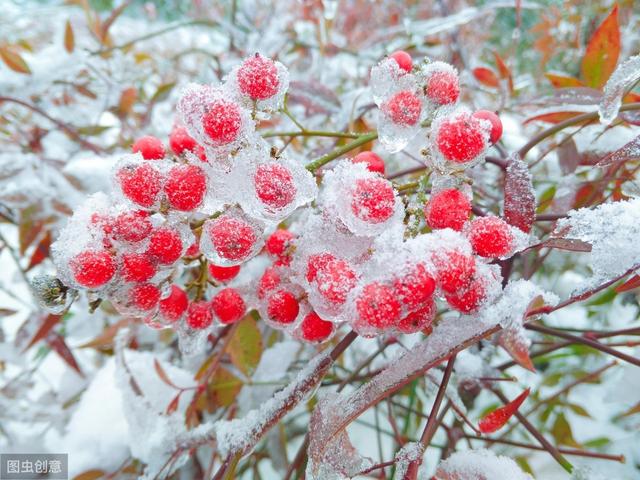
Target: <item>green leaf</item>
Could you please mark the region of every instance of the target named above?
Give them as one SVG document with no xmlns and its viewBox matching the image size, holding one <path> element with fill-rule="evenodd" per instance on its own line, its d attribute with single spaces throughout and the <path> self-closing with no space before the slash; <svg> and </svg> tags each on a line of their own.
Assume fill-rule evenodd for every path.
<svg viewBox="0 0 640 480">
<path fill-rule="evenodd" d="M 593 439 L 585 442 L 584 442 L 583 446 L 585 447 L 592 448 L 598 448 L 603 447 L 611 443 L 610 439 L 606 437 L 597 437 Z"/>
<path fill-rule="evenodd" d="M 612 302 L 615 298 L 617 294 L 615 288 L 609 288 L 586 304 L 589 306 L 596 306 L 608 304 Z"/>
<path fill-rule="evenodd" d="M 151 98 L 150 102 L 155 103 L 160 102 L 166 99 L 176 84 L 174 81 L 169 83 L 161 84 Z"/>
<path fill-rule="evenodd" d="M 226 369 L 219 367 L 216 371 L 207 387 L 208 393 L 212 406 L 219 407 L 226 407 L 232 405 L 235 399 L 243 385 L 243 382 Z M 213 408 L 209 411 L 212 412 Z"/>
<path fill-rule="evenodd" d="M 527 457 L 521 456 L 516 456 L 514 459 L 518 465 L 523 471 L 532 475 L 533 475 L 533 471 L 526 458 Z"/>
<path fill-rule="evenodd" d="M 587 411 L 581 406 L 576 404 L 568 404 L 569 408 L 576 414 L 584 417 L 591 418 L 591 417 Z"/>
<path fill-rule="evenodd" d="M 250 375 L 254 370 L 260 360 L 263 349 L 263 344 L 261 334 L 256 321 L 249 315 L 240 321 L 229 343 L 227 350 L 234 365 L 246 375 Z"/>
<path fill-rule="evenodd" d="M 571 427 L 562 412 L 557 416 L 551 431 L 552 435 L 558 444 L 579 448 L 580 446 L 576 441 L 573 436 Z"/>
</svg>

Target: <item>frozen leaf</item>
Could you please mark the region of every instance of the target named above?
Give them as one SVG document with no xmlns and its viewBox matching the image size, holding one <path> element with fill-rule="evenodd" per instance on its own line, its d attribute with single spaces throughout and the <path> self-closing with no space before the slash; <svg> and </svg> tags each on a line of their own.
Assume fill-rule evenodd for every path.
<svg viewBox="0 0 640 480">
<path fill-rule="evenodd" d="M 596 166 L 602 168 L 628 161 L 636 160 L 640 158 L 640 135 L 617 150 L 608 154 L 597 162 Z"/>
<path fill-rule="evenodd" d="M 232 338 L 229 343 L 228 350 L 232 363 L 246 375 L 250 375 L 257 366 L 263 350 L 261 334 L 256 322 L 252 316 L 249 315 L 239 322 Z"/>
<path fill-rule="evenodd" d="M 535 218 L 536 201 L 532 183 L 532 178 L 527 166 L 518 156 L 512 156 L 507 167 L 505 182 L 504 201 L 504 217 L 507 222 L 512 225 L 527 233 L 530 232 Z"/>
<path fill-rule="evenodd" d="M 582 61 L 581 68 L 582 77 L 589 86 L 596 88 L 602 87 L 615 69 L 620 51 L 620 33 L 618 21 L 618 7 L 616 4 L 611 12 L 594 32 L 589 41 Z"/>
<path fill-rule="evenodd" d="M 486 434 L 495 432 L 504 426 L 506 423 L 516 412 L 530 393 L 530 389 L 527 389 L 504 406 L 494 410 L 485 416 L 478 422 L 478 426 L 481 432 Z"/>
<path fill-rule="evenodd" d="M 630 58 L 618 66 L 606 83 L 603 92 L 603 96 L 598 109 L 601 122 L 606 125 L 612 124 L 618 114 L 625 94 L 635 83 L 640 77 L 640 54 Z M 626 112 L 625 115 L 631 116 L 635 112 Z"/>
<path fill-rule="evenodd" d="M 579 252 L 591 252 L 592 248 L 591 244 L 577 239 L 567 238 L 561 238 L 551 237 L 544 241 L 542 245 L 548 248 L 553 248 L 563 250 Z"/>
</svg>

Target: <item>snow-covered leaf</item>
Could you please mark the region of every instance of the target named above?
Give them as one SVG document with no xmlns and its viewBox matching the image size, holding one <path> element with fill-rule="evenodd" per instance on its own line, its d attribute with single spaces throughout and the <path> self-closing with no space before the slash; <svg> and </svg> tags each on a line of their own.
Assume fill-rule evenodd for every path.
<svg viewBox="0 0 640 480">
<path fill-rule="evenodd" d="M 532 178 L 527 166 L 517 155 L 511 157 L 507 166 L 505 182 L 504 199 L 504 216 L 506 221 L 512 225 L 527 233 L 530 232 L 535 218 L 536 201 L 532 183 Z"/>
</svg>

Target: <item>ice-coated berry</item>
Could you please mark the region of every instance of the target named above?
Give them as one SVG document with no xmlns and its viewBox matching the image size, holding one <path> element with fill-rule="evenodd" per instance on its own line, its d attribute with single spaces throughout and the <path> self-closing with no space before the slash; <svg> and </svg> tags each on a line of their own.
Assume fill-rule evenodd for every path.
<svg viewBox="0 0 640 480">
<path fill-rule="evenodd" d="M 280 259 L 286 257 L 290 248 L 295 235 L 288 230 L 284 229 L 278 229 L 269 236 L 265 243 L 265 249 L 270 256 Z"/>
<path fill-rule="evenodd" d="M 477 254 L 483 257 L 490 258 L 502 257 L 511 252 L 513 243 L 513 237 L 509 225 L 501 218 L 494 216 L 487 216 L 474 219 L 471 223 L 468 236 L 473 249 Z"/>
<path fill-rule="evenodd" d="M 391 54 L 390 57 L 397 63 L 401 70 L 403 70 L 406 72 L 411 72 L 413 65 L 411 56 L 405 51 L 399 50 Z"/>
<path fill-rule="evenodd" d="M 189 327 L 196 330 L 200 330 L 208 328 L 213 323 L 213 312 L 210 303 L 202 300 L 201 301 L 191 302 L 187 310 L 186 322 Z"/>
<path fill-rule="evenodd" d="M 425 217 L 428 225 L 433 229 L 437 229 L 450 228 L 457 231 L 461 231 L 471 212 L 471 204 L 467 197 L 459 190 L 452 188 L 442 190 L 432 195 L 430 200 L 425 209 Z"/>
<path fill-rule="evenodd" d="M 395 198 L 393 188 L 391 184 L 388 180 L 380 178 L 365 178 L 356 180 L 352 194 L 351 209 L 354 215 L 365 222 L 375 224 L 381 223 L 387 220 L 393 215 L 395 204 Z"/>
<path fill-rule="evenodd" d="M 360 153 L 353 157 L 351 161 L 354 163 L 364 163 L 369 171 L 376 173 L 379 173 L 384 176 L 385 174 L 385 164 L 383 159 L 373 152 L 369 151 L 365 151 Z"/>
<path fill-rule="evenodd" d="M 446 293 L 445 296 L 446 300 L 451 307 L 462 313 L 468 314 L 477 311 L 482 305 L 486 298 L 486 290 L 484 284 L 478 279 L 474 279 L 465 290 L 463 289 L 453 293 Z"/>
<path fill-rule="evenodd" d="M 217 293 L 213 298 L 211 302 L 211 306 L 215 315 L 221 323 L 226 324 L 234 323 L 242 318 L 246 311 L 246 305 L 240 293 L 235 288 L 225 288 Z"/>
<path fill-rule="evenodd" d="M 172 167 L 167 176 L 164 188 L 165 193 L 170 206 L 176 210 L 185 211 L 191 211 L 200 205 L 204 198 L 207 187 L 207 176 L 203 169 L 195 165 L 183 164 Z"/>
<path fill-rule="evenodd" d="M 143 240 L 148 237 L 153 227 L 149 217 L 149 213 L 142 210 L 129 211 L 124 212 L 116 216 L 112 224 L 112 232 L 113 236 L 116 240 L 130 242 L 138 242 Z"/>
<path fill-rule="evenodd" d="M 174 126 L 169 137 L 169 145 L 172 151 L 177 155 L 181 155 L 188 151 L 191 152 L 195 152 L 198 145 L 195 139 L 189 135 L 185 127 L 181 126 Z"/>
<path fill-rule="evenodd" d="M 376 328 L 385 329 L 392 327 L 399 320 L 401 311 L 401 306 L 392 288 L 382 283 L 374 282 L 365 286 L 356 301 L 356 309 L 360 318 L 365 324 Z"/>
<path fill-rule="evenodd" d="M 237 73 L 237 81 L 240 91 L 244 94 L 255 100 L 265 100 L 277 94 L 280 83 L 278 75 L 278 71 L 274 61 L 257 53 L 256 54 L 244 60 Z"/>
<path fill-rule="evenodd" d="M 453 293 L 467 287 L 471 281 L 476 271 L 476 266 L 474 257 L 460 252 L 456 250 L 443 250 L 433 255 L 432 261 L 436 269 L 437 281 L 438 285 L 444 292 Z"/>
<path fill-rule="evenodd" d="M 491 123 L 490 142 L 493 144 L 500 140 L 503 132 L 503 126 L 501 121 L 497 114 L 491 111 L 487 110 L 479 110 L 473 113 L 473 117 L 483 120 L 487 120 Z"/>
<path fill-rule="evenodd" d="M 445 159 L 457 163 L 463 163 L 468 162 L 479 156 L 486 147 L 485 138 L 485 132 L 480 120 L 464 112 L 445 119 L 439 125 L 436 137 L 436 143 L 439 150 Z"/>
<path fill-rule="evenodd" d="M 217 281 L 225 283 L 231 280 L 236 277 L 240 270 L 240 265 L 227 267 L 210 264 L 208 266 L 209 276 L 213 279 Z"/>
<path fill-rule="evenodd" d="M 297 191 L 293 177 L 289 169 L 284 165 L 273 162 L 258 165 L 254 177 L 255 192 L 260 201 L 272 210 L 278 210 L 283 208 L 290 204 L 294 199 Z"/>
<path fill-rule="evenodd" d="M 199 244 L 197 240 L 196 242 L 195 242 L 189 246 L 185 253 L 185 256 L 190 257 L 195 257 L 199 255 L 200 253 Z"/>
<path fill-rule="evenodd" d="M 124 280 L 130 282 L 146 282 L 154 276 L 156 272 L 156 267 L 154 263 L 148 255 L 144 253 L 127 252 L 122 254 L 121 261 L 121 270 L 120 272 Z"/>
<path fill-rule="evenodd" d="M 437 312 L 435 302 L 431 298 L 424 307 L 410 313 L 400 320 L 396 326 L 399 331 L 406 334 L 416 333 L 430 327 L 433 320 Z"/>
<path fill-rule="evenodd" d="M 393 283 L 394 290 L 397 297 L 404 306 L 410 310 L 414 310 L 423 306 L 431 300 L 435 289 L 436 283 L 423 264 L 418 263 L 403 275 L 396 278 Z"/>
<path fill-rule="evenodd" d="M 143 311 L 147 311 L 151 310 L 157 306 L 159 302 L 161 293 L 158 287 L 150 283 L 141 283 L 133 286 L 129 292 L 129 297 L 132 305 L 138 309 Z"/>
<path fill-rule="evenodd" d="M 86 250 L 73 257 L 70 261 L 70 268 L 76 282 L 80 285 L 87 288 L 98 288 L 106 284 L 112 279 L 116 272 L 116 263 L 113 257 L 109 252 L 102 250 L 94 251 Z"/>
<path fill-rule="evenodd" d="M 309 342 L 321 342 L 330 337 L 334 329 L 334 324 L 323 319 L 314 312 L 309 312 L 303 319 L 300 325 L 300 332 L 303 339 Z"/>
<path fill-rule="evenodd" d="M 179 232 L 170 228 L 160 227 L 153 231 L 150 237 L 147 253 L 159 263 L 163 265 L 170 265 L 177 261 L 182 255 L 183 246 L 181 237 Z"/>
<path fill-rule="evenodd" d="M 116 175 L 122 191 L 125 196 L 133 202 L 143 207 L 151 207 L 156 203 L 159 194 L 162 189 L 163 178 L 161 173 L 149 163 L 142 163 L 144 164 L 127 165 L 120 169 Z"/>
<path fill-rule="evenodd" d="M 267 314 L 272 321 L 283 324 L 290 324 L 297 318 L 299 311 L 299 302 L 293 293 L 285 289 L 281 289 L 270 295 L 267 302 Z"/>
<path fill-rule="evenodd" d="M 357 280 L 356 273 L 347 261 L 340 259 L 333 259 L 318 268 L 315 279 L 319 293 L 321 294 L 323 298 L 332 303 L 340 305 L 344 303 L 350 291 L 355 287 Z"/>
<path fill-rule="evenodd" d="M 336 259 L 336 258 L 333 254 L 326 252 L 322 253 L 310 255 L 307 261 L 306 278 L 309 283 L 315 280 L 319 269 L 323 268 L 328 263 Z"/>
<path fill-rule="evenodd" d="M 159 310 L 161 316 L 168 322 L 173 323 L 182 317 L 183 313 L 188 309 L 189 301 L 186 292 L 176 285 L 171 285 L 171 291 L 168 297 L 160 300 L 159 305 L 160 305 Z"/>
<path fill-rule="evenodd" d="M 165 154 L 165 148 L 161 140 L 153 136 L 143 136 L 136 141 L 132 146 L 133 153 L 140 153 L 145 160 L 160 160 L 164 158 Z"/>
<path fill-rule="evenodd" d="M 460 90 L 458 77 L 454 71 L 443 70 L 439 70 L 432 73 L 429 77 L 424 88 L 425 94 L 429 99 L 440 105 L 455 103 L 459 96 Z"/>
<path fill-rule="evenodd" d="M 419 97 L 413 92 L 407 90 L 399 92 L 394 95 L 381 106 L 382 110 L 389 118 L 393 123 L 405 127 L 410 127 L 416 125 L 419 121 L 422 109 L 422 103 Z"/>
<path fill-rule="evenodd" d="M 251 225 L 241 219 L 224 216 L 217 219 L 208 225 L 208 234 L 215 249 L 219 256 L 228 260 L 237 261 L 245 259 L 251 252 L 254 246 L 257 241 L 257 237 Z"/>
<path fill-rule="evenodd" d="M 280 275 L 275 267 L 271 266 L 266 269 L 260 279 L 258 284 L 258 288 L 257 295 L 259 299 L 263 299 L 268 293 L 276 288 L 280 285 L 281 280 Z"/>
<path fill-rule="evenodd" d="M 234 141 L 238 138 L 242 124 L 242 119 L 239 106 L 232 102 L 222 99 L 218 99 L 209 105 L 205 114 L 202 119 L 203 128 L 205 132 L 215 144 L 222 145 L 228 144 Z"/>
</svg>

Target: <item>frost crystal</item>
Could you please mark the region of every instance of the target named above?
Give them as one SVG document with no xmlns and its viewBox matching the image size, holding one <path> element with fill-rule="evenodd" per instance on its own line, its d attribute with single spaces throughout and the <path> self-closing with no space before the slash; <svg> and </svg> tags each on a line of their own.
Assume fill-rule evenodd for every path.
<svg viewBox="0 0 640 480">
<path fill-rule="evenodd" d="M 630 58 L 618 66 L 609 78 L 604 87 L 602 100 L 599 105 L 598 110 L 601 122 L 606 125 L 610 125 L 615 119 L 619 112 L 625 92 L 640 76 L 640 54 Z"/>
</svg>

